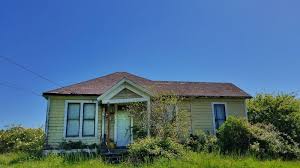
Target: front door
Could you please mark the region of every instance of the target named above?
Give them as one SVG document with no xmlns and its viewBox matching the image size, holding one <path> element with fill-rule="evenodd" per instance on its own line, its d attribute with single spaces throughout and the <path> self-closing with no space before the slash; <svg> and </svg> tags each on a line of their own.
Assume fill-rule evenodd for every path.
<svg viewBox="0 0 300 168">
<path fill-rule="evenodd" d="M 116 132 L 117 131 L 116 137 L 117 139 L 116 144 L 117 142 L 117 146 L 126 146 L 130 143 L 131 135 L 131 125 L 130 127 L 131 120 L 128 111 L 117 111 L 117 120 L 116 122 L 117 128 Z"/>
</svg>

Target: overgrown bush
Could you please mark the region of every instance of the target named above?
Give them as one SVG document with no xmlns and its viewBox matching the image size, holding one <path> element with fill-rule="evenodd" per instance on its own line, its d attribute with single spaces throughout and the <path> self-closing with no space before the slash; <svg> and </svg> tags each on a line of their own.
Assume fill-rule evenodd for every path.
<svg viewBox="0 0 300 168">
<path fill-rule="evenodd" d="M 189 148 L 190 149 L 195 152 L 214 152 L 219 151 L 219 146 L 218 148 L 217 140 L 216 136 L 212 135 L 210 135 L 201 130 L 199 130 L 195 133 L 190 135 L 190 137 L 187 141 L 186 144 Z"/>
<path fill-rule="evenodd" d="M 249 152 L 255 155 L 260 158 L 275 158 L 292 159 L 299 158 L 300 154 L 299 148 L 297 143 L 293 141 L 293 139 L 288 137 L 288 135 L 284 135 L 278 131 L 275 127 L 270 124 L 256 124 L 252 125 L 244 119 L 232 117 L 228 117 L 230 118 L 222 125 L 218 131 L 218 143 L 220 147 L 222 153 L 245 154 Z M 286 138 L 282 137 L 286 136 Z"/>
<path fill-rule="evenodd" d="M 246 153 L 249 149 L 249 148 L 251 141 L 251 133 L 250 124 L 244 119 L 237 118 L 230 116 L 226 122 L 220 127 L 217 133 L 218 141 L 219 146 L 222 153 L 242 153 L 240 154 Z"/>
<path fill-rule="evenodd" d="M 251 126 L 251 139 L 250 152 L 260 158 L 277 158 L 290 159 L 294 159 L 299 158 L 300 151 L 298 147 L 298 144 L 288 137 L 284 138 L 283 138 L 281 134 L 273 125 L 269 124 L 268 125 L 262 124 L 256 124 Z M 286 140 L 287 138 L 291 140 L 288 141 Z"/>
<path fill-rule="evenodd" d="M 45 134 L 43 130 L 44 129 L 39 128 L 35 129 L 36 128 L 26 128 L 19 126 L 14 126 L 3 131 L 2 129 L 0 132 L 0 153 L 13 152 L 19 152 L 19 151 L 28 153 L 33 154 L 38 154 L 42 151 L 45 141 Z"/>
<path fill-rule="evenodd" d="M 143 139 L 139 139 L 129 146 L 129 153 L 130 161 L 134 163 L 148 162 L 152 162 L 154 159 L 162 157 L 165 158 L 172 159 L 170 158 L 175 158 L 180 156 L 184 153 L 184 149 L 182 145 L 178 143 L 175 142 L 169 138 L 164 139 L 158 138 L 152 138 L 148 137 Z"/>
<path fill-rule="evenodd" d="M 300 102 L 294 94 L 279 94 L 275 95 L 271 94 L 258 94 L 252 99 L 248 100 L 247 107 L 248 105 L 249 122 L 253 124 L 257 123 L 270 124 L 274 125 L 278 131 L 287 135 L 300 144 Z M 290 139 L 285 139 L 288 140 Z"/>
</svg>

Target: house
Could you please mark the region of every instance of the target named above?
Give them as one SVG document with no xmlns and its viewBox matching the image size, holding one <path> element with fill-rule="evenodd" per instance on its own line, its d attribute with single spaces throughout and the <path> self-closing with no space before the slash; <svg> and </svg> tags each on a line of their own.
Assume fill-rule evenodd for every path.
<svg viewBox="0 0 300 168">
<path fill-rule="evenodd" d="M 185 101 L 180 108 L 185 108 L 190 114 L 190 130 L 193 132 L 199 129 L 213 133 L 226 119 L 230 115 L 247 118 L 247 113 L 245 100 L 252 97 L 250 95 L 233 84 L 227 83 L 193 82 L 169 81 L 158 81 L 146 79 L 126 72 L 118 72 L 104 76 L 42 93 L 48 101 L 46 123 L 46 141 L 47 145 L 54 148 L 64 141 L 81 141 L 87 144 L 99 144 L 111 138 L 118 146 L 125 146 L 129 144 L 133 141 L 133 136 L 132 127 L 134 123 L 134 118 L 129 116 L 128 113 L 121 108 L 124 104 L 132 102 L 146 102 L 148 114 L 150 113 L 151 97 L 154 92 L 172 92 L 176 95 L 186 97 Z M 150 128 L 147 133 L 150 134 Z"/>
</svg>

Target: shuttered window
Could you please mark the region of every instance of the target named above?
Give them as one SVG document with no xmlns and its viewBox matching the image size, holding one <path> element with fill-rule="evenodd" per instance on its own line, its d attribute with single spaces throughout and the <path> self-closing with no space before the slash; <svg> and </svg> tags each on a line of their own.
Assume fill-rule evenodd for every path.
<svg viewBox="0 0 300 168">
<path fill-rule="evenodd" d="M 218 129 L 226 120 L 226 111 L 225 104 L 214 104 L 214 110 L 215 124 L 215 128 Z"/>
</svg>

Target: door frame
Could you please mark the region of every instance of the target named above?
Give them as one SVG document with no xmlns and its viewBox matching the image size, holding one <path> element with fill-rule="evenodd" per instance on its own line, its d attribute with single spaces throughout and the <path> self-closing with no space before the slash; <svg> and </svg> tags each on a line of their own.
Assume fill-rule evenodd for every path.
<svg viewBox="0 0 300 168">
<path fill-rule="evenodd" d="M 118 133 L 118 121 L 117 123 L 118 119 L 118 106 L 119 105 L 115 104 L 115 108 L 114 123 L 114 139 L 115 143 L 117 143 Z M 130 142 L 128 143 L 133 143 L 133 117 L 129 115 L 130 119 Z"/>
</svg>

